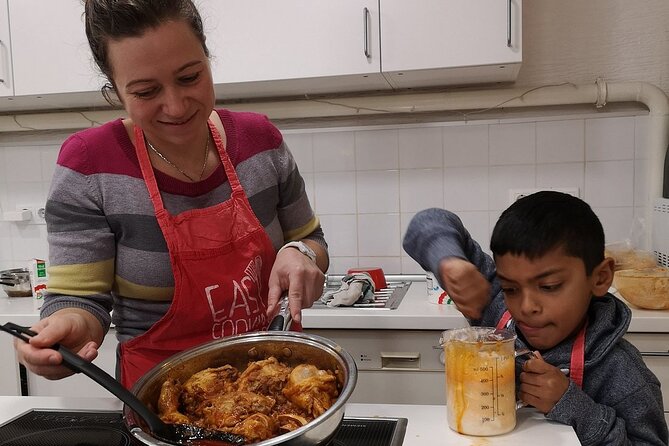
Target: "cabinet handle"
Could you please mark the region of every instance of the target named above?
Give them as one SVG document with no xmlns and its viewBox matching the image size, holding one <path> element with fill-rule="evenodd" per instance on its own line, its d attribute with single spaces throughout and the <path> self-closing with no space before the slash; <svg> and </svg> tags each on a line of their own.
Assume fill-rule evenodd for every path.
<svg viewBox="0 0 669 446">
<path fill-rule="evenodd" d="M 364 54 L 368 59 L 371 58 L 369 39 L 369 24 L 370 12 L 368 8 L 364 6 L 363 11 L 363 22 L 364 36 Z"/>
<path fill-rule="evenodd" d="M 512 44 L 512 0 L 507 0 L 507 47 L 511 48 Z"/>
<path fill-rule="evenodd" d="M 663 352 L 659 351 L 661 352 L 641 352 L 642 358 L 643 356 L 658 357 L 669 357 L 669 351 L 667 352 Z"/>
<path fill-rule="evenodd" d="M 1 49 L 5 46 L 3 41 L 1 39 L 0 42 L 0 84 L 4 84 L 5 83 L 4 72 L 5 71 L 1 69 L 5 66 L 2 63 L 4 59 L 3 55 L 4 53 Z"/>
</svg>

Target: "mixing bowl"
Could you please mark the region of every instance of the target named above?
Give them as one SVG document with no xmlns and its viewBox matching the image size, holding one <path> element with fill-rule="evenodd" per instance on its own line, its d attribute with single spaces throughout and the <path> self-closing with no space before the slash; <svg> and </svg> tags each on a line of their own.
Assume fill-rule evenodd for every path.
<svg viewBox="0 0 669 446">
<path fill-rule="evenodd" d="M 631 269 L 616 271 L 614 275 L 614 285 L 622 297 L 627 301 L 638 308 L 660 310 L 669 309 L 669 268 L 655 267 L 656 268 L 636 269 Z"/>
</svg>

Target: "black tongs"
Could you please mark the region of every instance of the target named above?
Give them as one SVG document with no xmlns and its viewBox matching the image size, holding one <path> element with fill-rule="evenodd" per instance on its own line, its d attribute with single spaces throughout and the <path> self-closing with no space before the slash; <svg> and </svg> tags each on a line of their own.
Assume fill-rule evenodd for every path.
<svg viewBox="0 0 669 446">
<path fill-rule="evenodd" d="M 245 437 L 216 430 L 203 428 L 193 425 L 165 423 L 131 392 L 121 385 L 118 381 L 94 364 L 86 360 L 59 344 L 55 344 L 49 348 L 59 352 L 63 358 L 63 365 L 75 372 L 81 372 L 105 388 L 135 411 L 147 424 L 152 434 L 161 439 L 175 444 L 182 445 L 196 444 L 198 440 L 214 440 L 223 445 L 245 445 Z M 7 332 L 24 341 L 29 343 L 29 338 L 38 335 L 34 331 L 22 326 L 9 322 L 0 326 L 0 330 Z"/>
<path fill-rule="evenodd" d="M 277 313 L 274 317 L 270 323 L 268 327 L 268 331 L 287 331 L 292 323 L 292 316 L 290 312 L 289 304 L 289 300 L 287 292 L 285 292 L 280 299 L 278 303 L 279 309 Z"/>
</svg>

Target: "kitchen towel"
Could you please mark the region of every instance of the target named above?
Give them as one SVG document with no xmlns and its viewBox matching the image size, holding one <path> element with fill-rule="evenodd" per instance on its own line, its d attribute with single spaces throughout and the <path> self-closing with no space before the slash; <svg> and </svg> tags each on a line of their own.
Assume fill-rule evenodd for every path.
<svg viewBox="0 0 669 446">
<path fill-rule="evenodd" d="M 356 274 L 345 275 L 342 279 L 342 284 L 338 290 L 326 292 L 320 300 L 327 305 L 332 307 L 341 306 L 350 306 L 356 303 L 370 303 L 374 301 L 374 292 L 375 290 L 374 283 L 370 275 L 366 273 L 354 273 Z"/>
</svg>

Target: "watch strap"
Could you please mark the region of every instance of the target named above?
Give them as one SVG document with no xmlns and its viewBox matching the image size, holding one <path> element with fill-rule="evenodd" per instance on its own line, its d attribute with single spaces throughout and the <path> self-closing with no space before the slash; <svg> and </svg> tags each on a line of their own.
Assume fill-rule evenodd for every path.
<svg viewBox="0 0 669 446">
<path fill-rule="evenodd" d="M 313 249 L 308 246 L 308 245 L 301 241 L 292 241 L 285 244 L 280 248 L 279 253 L 286 248 L 294 248 L 299 250 L 303 254 L 315 262 L 316 260 L 316 254 Z"/>
</svg>

